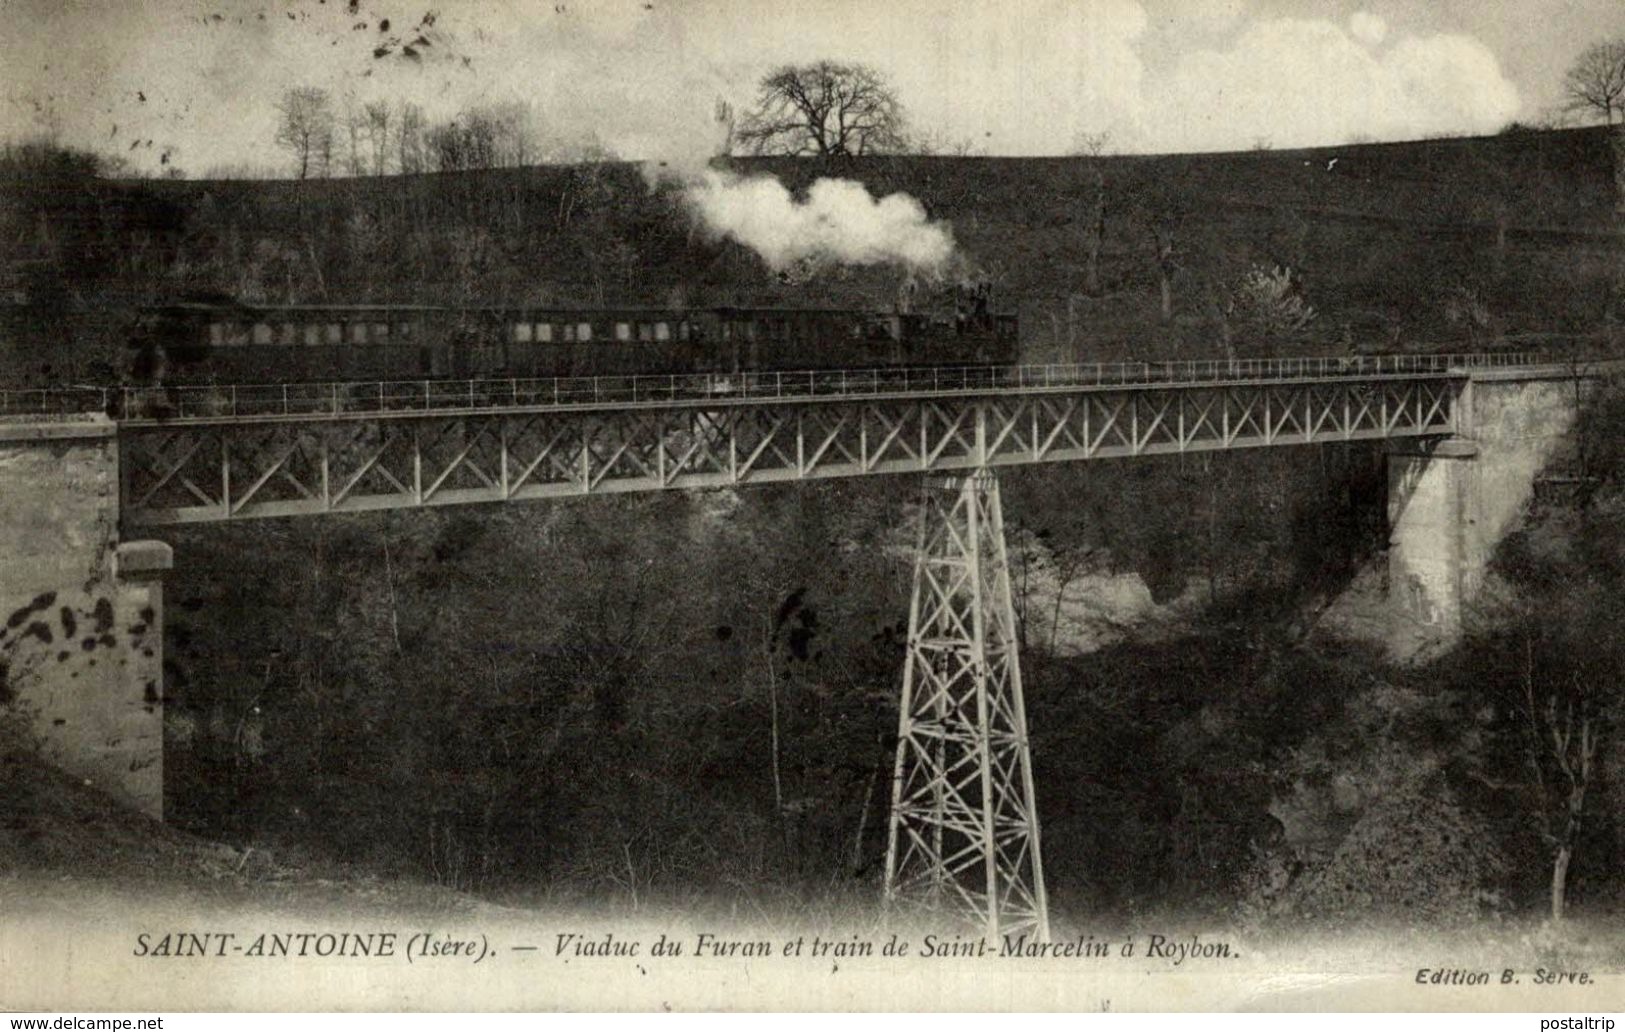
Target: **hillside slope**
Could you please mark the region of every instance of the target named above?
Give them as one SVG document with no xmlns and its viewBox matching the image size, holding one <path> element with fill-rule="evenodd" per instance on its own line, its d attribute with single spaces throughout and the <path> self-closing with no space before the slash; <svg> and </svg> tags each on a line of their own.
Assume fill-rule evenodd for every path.
<svg viewBox="0 0 1625 1032">
<path fill-rule="evenodd" d="M 1238 284 L 1252 267 L 1289 267 L 1296 290 L 1319 314 L 1306 330 L 1287 339 L 1249 339 L 1247 326 L 1229 326 L 1242 350 L 1422 344 L 1476 346 L 1511 335 L 1587 333 L 1612 319 L 1617 256 L 1612 151 L 1606 129 L 1588 129 L 1305 150 L 1179 156 L 1034 159 L 918 157 L 738 160 L 735 172 L 775 175 L 799 195 L 820 176 L 856 179 L 878 196 L 902 190 L 951 228 L 960 250 L 956 271 L 992 279 L 1004 306 L 1022 311 L 1024 339 L 1034 359 L 1212 354 Z M 623 303 L 895 304 L 906 277 L 896 268 L 826 265 L 778 274 L 745 246 L 715 238 L 671 182 L 652 189 L 636 165 L 609 164 L 315 181 L 101 181 L 82 168 L 58 164 L 3 170 L 4 280 L 12 299 L 6 339 L 34 376 L 42 363 L 84 375 L 90 355 L 110 359 L 132 304 L 181 297 L 233 297 L 274 302 Z M 1170 277 L 1170 312 L 1161 313 L 1158 295 L 1164 270 Z"/>
</svg>

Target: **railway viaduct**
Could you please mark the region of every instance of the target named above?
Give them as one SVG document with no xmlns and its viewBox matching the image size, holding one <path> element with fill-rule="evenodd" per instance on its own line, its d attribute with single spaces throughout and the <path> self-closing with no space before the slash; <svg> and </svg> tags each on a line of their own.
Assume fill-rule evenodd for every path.
<svg viewBox="0 0 1625 1032">
<path fill-rule="evenodd" d="M 163 816 L 163 578 L 173 559 L 161 528 L 184 523 L 900 473 L 928 473 L 928 486 L 906 664 L 888 886 L 911 877 L 945 888 L 991 929 L 1048 931 L 1018 663 L 1013 643 L 995 470 L 1006 465 L 1382 439 L 1389 455 L 1388 590 L 1396 634 L 1456 638 L 1495 545 L 1520 517 L 1541 469 L 1559 451 L 1579 409 L 1583 372 L 1526 356 L 1467 356 L 758 374 L 745 376 L 172 389 L 160 395 L 0 394 L 0 698 L 60 767 L 155 817 Z"/>
</svg>

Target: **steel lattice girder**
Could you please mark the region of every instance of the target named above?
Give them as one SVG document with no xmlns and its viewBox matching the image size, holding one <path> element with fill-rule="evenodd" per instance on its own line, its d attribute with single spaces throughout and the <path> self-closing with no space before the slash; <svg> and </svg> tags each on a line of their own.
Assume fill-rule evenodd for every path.
<svg viewBox="0 0 1625 1032">
<path fill-rule="evenodd" d="M 692 404 L 650 409 L 499 411 L 442 415 L 121 424 L 124 511 L 132 526 L 745 484 L 828 477 L 970 469 L 1008 465 L 1452 433 L 1461 380 L 1418 377 L 1363 381 L 1104 390 L 907 399 Z"/>
<path fill-rule="evenodd" d="M 997 484 L 992 472 L 984 471 L 927 487 L 923 501 L 900 714 L 887 856 L 886 897 L 893 905 L 916 904 L 964 918 L 992 936 L 1027 933 L 1048 942 L 1049 929 L 1014 617 Z"/>
</svg>

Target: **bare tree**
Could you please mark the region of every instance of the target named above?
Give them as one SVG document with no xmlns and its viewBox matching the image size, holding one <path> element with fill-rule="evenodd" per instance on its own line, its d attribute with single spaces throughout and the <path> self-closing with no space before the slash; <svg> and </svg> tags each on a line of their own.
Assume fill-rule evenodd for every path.
<svg viewBox="0 0 1625 1032">
<path fill-rule="evenodd" d="M 403 174 L 421 173 L 428 168 L 426 139 L 427 122 L 423 111 L 417 104 L 403 102 L 399 110 L 396 133 L 398 170 Z"/>
<path fill-rule="evenodd" d="M 1173 217 L 1163 216 L 1148 220 L 1147 225 L 1151 238 L 1153 255 L 1158 274 L 1159 290 L 1159 319 L 1166 323 L 1173 321 L 1173 279 L 1181 267 L 1180 254 L 1176 245 L 1177 220 Z"/>
<path fill-rule="evenodd" d="M 1184 266 L 1185 253 L 1180 246 L 1180 238 L 1192 213 L 1191 198 L 1175 167 L 1165 163 L 1150 177 L 1133 206 L 1150 239 L 1150 251 L 1157 274 L 1159 293 L 1159 319 L 1165 323 L 1173 322 L 1174 314 L 1174 280 Z"/>
<path fill-rule="evenodd" d="M 487 167 L 489 162 L 490 140 L 483 124 L 460 119 L 438 125 L 429 130 L 426 137 L 427 148 L 434 168 L 440 171 L 456 171 Z"/>
<path fill-rule="evenodd" d="M 1049 653 L 1055 655 L 1058 647 L 1059 623 L 1062 616 L 1065 594 L 1068 588 L 1099 560 L 1099 550 L 1080 541 L 1058 544 L 1051 552 L 1051 560 L 1055 585 L 1055 595 L 1052 605 Z"/>
<path fill-rule="evenodd" d="M 295 87 L 287 90 L 277 105 L 281 118 L 274 141 L 293 155 L 300 179 L 309 178 L 313 168 L 325 170 L 331 155 L 335 125 L 335 119 L 328 94 L 325 90 L 309 87 Z"/>
<path fill-rule="evenodd" d="M 1616 724 L 1621 703 L 1616 678 L 1618 657 L 1596 639 L 1597 623 L 1571 602 L 1546 599 L 1531 607 L 1514 636 L 1523 668 L 1516 679 L 1522 692 L 1514 704 L 1522 719 L 1531 794 L 1539 832 L 1551 852 L 1550 917 L 1560 922 L 1566 913 L 1569 875 L 1581 838 L 1587 792 L 1597 778 L 1599 746 L 1610 726 Z M 1598 599 L 1589 595 L 1582 601 L 1594 604 Z"/>
<path fill-rule="evenodd" d="M 1095 193 L 1094 202 L 1088 218 L 1086 231 L 1087 259 L 1085 281 L 1085 292 L 1091 296 L 1098 296 L 1101 292 L 1100 269 L 1100 257 L 1107 230 L 1107 189 L 1103 171 L 1097 167 L 1094 176 Z"/>
<path fill-rule="evenodd" d="M 900 149 L 916 154 L 934 156 L 968 157 L 985 155 L 987 150 L 972 137 L 961 135 L 957 136 L 940 128 L 920 133 L 911 134 Z"/>
<path fill-rule="evenodd" d="M 1596 43 L 1587 48 L 1572 65 L 1564 80 L 1564 90 L 1570 110 L 1597 112 L 1610 124 L 1614 123 L 1616 112 L 1625 115 L 1625 38 Z"/>
<path fill-rule="evenodd" d="M 1112 134 L 1108 129 L 1094 132 L 1081 131 L 1075 134 L 1071 150 L 1072 154 L 1077 156 L 1098 157 L 1111 153 L 1112 143 Z"/>
<path fill-rule="evenodd" d="M 904 148 L 904 114 L 895 93 L 881 73 L 865 65 L 821 61 L 813 64 L 781 67 L 761 80 L 756 104 L 737 131 L 737 139 L 757 154 L 838 156 L 893 152 Z"/>
<path fill-rule="evenodd" d="M 363 110 L 364 130 L 371 154 L 373 175 L 382 175 L 386 172 L 390 137 L 391 109 L 387 103 L 380 101 L 366 104 Z"/>
<path fill-rule="evenodd" d="M 535 113 L 527 101 L 510 101 L 486 107 L 486 116 L 494 123 L 496 142 L 496 163 L 504 167 L 523 167 L 537 160 L 539 156 Z"/>
<path fill-rule="evenodd" d="M 365 174 L 368 169 L 368 162 L 362 143 L 366 129 L 365 112 L 355 105 L 353 97 L 345 96 L 342 121 L 347 143 L 345 169 L 346 175 L 357 176 Z"/>
<path fill-rule="evenodd" d="M 322 177 L 328 177 L 332 175 L 335 164 L 337 139 L 336 124 L 330 124 L 326 130 L 316 139 L 316 149 L 312 157 L 312 163 L 317 173 Z"/>
<path fill-rule="evenodd" d="M 478 105 L 466 109 L 450 122 L 435 127 L 427 134 L 428 146 L 435 167 L 443 171 L 522 166 L 536 159 L 538 151 L 532 114 L 528 105 L 521 102 L 502 104 Z"/>
<path fill-rule="evenodd" d="M 1600 721 L 1594 711 L 1589 688 L 1575 675 L 1570 690 L 1560 704 L 1558 691 L 1547 696 L 1543 725 L 1549 736 L 1550 756 L 1563 777 L 1555 792 L 1561 797 L 1561 819 L 1551 833 L 1553 848 L 1553 867 L 1550 891 L 1551 916 L 1555 922 L 1565 917 L 1568 874 L 1581 829 L 1586 792 L 1593 779 Z"/>
</svg>

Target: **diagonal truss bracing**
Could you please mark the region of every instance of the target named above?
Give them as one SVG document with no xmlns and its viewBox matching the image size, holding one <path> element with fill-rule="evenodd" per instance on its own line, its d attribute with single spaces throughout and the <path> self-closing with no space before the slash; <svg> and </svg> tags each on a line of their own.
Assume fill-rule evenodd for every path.
<svg viewBox="0 0 1625 1032">
<path fill-rule="evenodd" d="M 928 483 L 924 492 L 900 710 L 887 858 L 886 897 L 894 905 L 922 905 L 938 913 L 959 915 L 983 929 L 988 937 L 1025 934 L 1047 943 L 1049 934 L 1035 795 L 998 486 L 995 476 L 987 470 Z"/>
<path fill-rule="evenodd" d="M 132 526 L 747 484 L 844 476 L 965 470 L 1009 465 L 1398 437 L 1447 435 L 1455 429 L 1456 402 L 1465 378 L 1442 375 L 1387 378 L 796 401 L 716 401 L 675 403 L 667 407 L 506 409 L 445 413 L 127 421 L 120 424 L 123 512 Z"/>
</svg>

